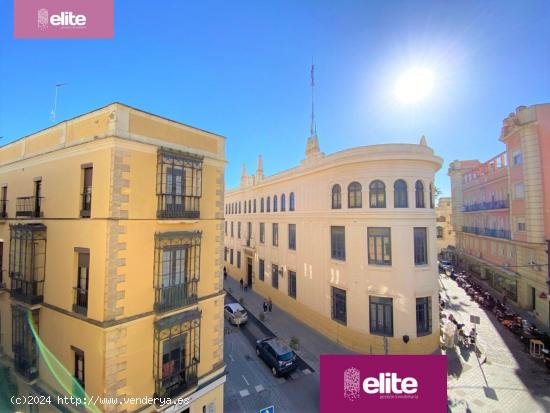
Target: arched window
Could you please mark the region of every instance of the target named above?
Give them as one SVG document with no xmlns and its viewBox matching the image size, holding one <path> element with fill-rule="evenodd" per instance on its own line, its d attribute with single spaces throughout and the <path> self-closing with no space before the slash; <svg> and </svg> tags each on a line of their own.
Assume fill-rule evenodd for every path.
<svg viewBox="0 0 550 413">
<path fill-rule="evenodd" d="M 289 196 L 289 211 L 294 211 L 295 209 L 295 197 L 293 192 L 291 192 Z"/>
<path fill-rule="evenodd" d="M 256 213 L 256 199 L 254 199 L 253 202 L 253 213 Z"/>
<path fill-rule="evenodd" d="M 379 180 L 375 180 L 369 185 L 369 189 L 370 207 L 373 208 L 386 208 L 386 201 L 385 184 Z"/>
<path fill-rule="evenodd" d="M 264 211 L 264 199 L 262 196 L 260 203 L 260 212 L 263 213 Z"/>
<path fill-rule="evenodd" d="M 270 202 L 271 200 L 269 196 L 268 196 L 266 200 L 266 212 L 270 212 Z"/>
<path fill-rule="evenodd" d="M 434 196 L 433 184 L 431 183 L 430 182 L 429 188 L 429 192 L 430 208 L 433 209 L 434 207 L 434 200 L 433 196 Z"/>
<path fill-rule="evenodd" d="M 286 197 L 284 193 L 281 196 L 281 212 L 284 212 L 286 209 Z"/>
<path fill-rule="evenodd" d="M 332 209 L 341 209 L 341 188 L 339 184 L 335 184 L 332 188 Z"/>
<path fill-rule="evenodd" d="M 395 180 L 394 187 L 394 208 L 408 208 L 408 194 L 407 183 L 403 179 Z"/>
<path fill-rule="evenodd" d="M 277 212 L 278 208 L 278 202 L 277 195 L 274 195 L 273 200 L 273 212 Z"/>
<path fill-rule="evenodd" d="M 419 180 L 417 180 L 415 184 L 415 192 L 416 208 L 425 208 L 424 193 L 424 187 L 423 183 Z"/>
<path fill-rule="evenodd" d="M 348 189 L 348 208 L 361 208 L 362 206 L 362 188 L 360 183 L 356 182 L 353 182 L 349 184 Z"/>
</svg>

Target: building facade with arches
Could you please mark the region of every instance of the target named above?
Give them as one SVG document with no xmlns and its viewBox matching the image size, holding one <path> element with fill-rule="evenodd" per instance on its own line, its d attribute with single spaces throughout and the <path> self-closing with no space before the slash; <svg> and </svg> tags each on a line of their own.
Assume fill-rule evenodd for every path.
<svg viewBox="0 0 550 413">
<path fill-rule="evenodd" d="M 436 225 L 434 203 L 434 174 L 441 167 L 442 159 L 436 156 L 423 137 L 420 144 L 386 144 L 357 147 L 326 155 L 318 150 L 317 135 L 308 139 L 306 158 L 297 166 L 267 177 L 263 173 L 263 162 L 260 155 L 255 175 L 248 175 L 243 165 L 240 187 L 225 192 L 224 261 L 228 274 L 244 283 L 311 327 L 353 351 L 377 354 L 430 354 L 439 347 L 439 334 Z"/>
</svg>

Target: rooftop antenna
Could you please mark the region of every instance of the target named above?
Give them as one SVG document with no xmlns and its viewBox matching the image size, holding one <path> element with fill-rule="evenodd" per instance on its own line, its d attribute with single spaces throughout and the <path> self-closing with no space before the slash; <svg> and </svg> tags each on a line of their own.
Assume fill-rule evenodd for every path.
<svg viewBox="0 0 550 413">
<path fill-rule="evenodd" d="M 314 67 L 313 60 L 312 58 L 311 73 L 311 119 L 310 132 L 310 136 L 312 136 L 316 135 L 316 125 L 314 111 L 314 88 L 315 84 L 314 77 Z"/>
<path fill-rule="evenodd" d="M 55 123 L 57 106 L 58 93 L 58 89 L 63 86 L 67 84 L 66 83 L 62 83 L 60 84 L 56 84 L 55 87 L 55 92 L 54 103 L 53 108 L 50 114 L 50 117 L 53 123 L 54 121 Z"/>
</svg>

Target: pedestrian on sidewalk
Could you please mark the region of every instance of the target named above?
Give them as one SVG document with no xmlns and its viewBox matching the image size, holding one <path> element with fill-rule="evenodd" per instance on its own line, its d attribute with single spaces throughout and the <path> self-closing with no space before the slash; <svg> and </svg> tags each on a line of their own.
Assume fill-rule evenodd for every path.
<svg viewBox="0 0 550 413">
<path fill-rule="evenodd" d="M 268 301 L 268 306 L 269 312 L 273 312 L 272 311 L 273 304 L 271 299 L 269 296 Z"/>
<path fill-rule="evenodd" d="M 246 281 L 244 284 L 244 290 L 245 292 L 248 291 L 248 284 Z"/>
<path fill-rule="evenodd" d="M 265 299 L 264 298 L 263 305 L 263 312 L 266 313 L 268 309 L 268 305 Z"/>
<path fill-rule="evenodd" d="M 240 287 L 242 291 L 244 288 L 244 282 L 242 277 L 240 280 Z"/>
<path fill-rule="evenodd" d="M 225 266 L 224 265 L 223 272 L 224 280 L 228 279 L 227 278 L 227 271 Z"/>
</svg>

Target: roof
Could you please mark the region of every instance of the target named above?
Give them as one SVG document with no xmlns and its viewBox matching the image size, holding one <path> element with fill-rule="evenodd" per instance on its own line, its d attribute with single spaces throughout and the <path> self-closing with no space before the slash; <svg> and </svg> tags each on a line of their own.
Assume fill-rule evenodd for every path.
<svg viewBox="0 0 550 413">
<path fill-rule="evenodd" d="M 288 354 L 286 353 L 292 352 L 292 349 L 285 343 L 278 338 L 273 338 L 266 340 L 275 351 L 275 352 L 281 355 L 284 354 Z"/>
<path fill-rule="evenodd" d="M 245 311 L 243 307 L 238 303 L 230 303 L 225 305 L 229 307 L 234 311 Z"/>
</svg>

